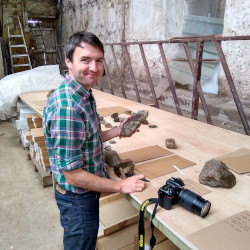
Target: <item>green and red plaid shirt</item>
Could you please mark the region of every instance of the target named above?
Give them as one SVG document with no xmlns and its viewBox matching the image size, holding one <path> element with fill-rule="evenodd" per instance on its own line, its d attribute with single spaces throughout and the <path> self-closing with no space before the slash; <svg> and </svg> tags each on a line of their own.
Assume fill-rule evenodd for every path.
<svg viewBox="0 0 250 250">
<path fill-rule="evenodd" d="M 64 82 L 49 97 L 43 113 L 43 125 L 46 145 L 48 150 L 50 166 L 58 184 L 64 189 L 76 193 L 83 193 L 89 191 L 84 189 L 73 186 L 67 183 L 62 171 L 63 170 L 67 171 L 82 168 L 86 171 L 102 177 L 106 177 L 106 172 L 104 168 L 103 154 L 101 134 L 101 129 L 98 115 L 96 111 L 96 103 L 91 91 L 88 91 L 77 82 L 67 75 Z"/>
</svg>

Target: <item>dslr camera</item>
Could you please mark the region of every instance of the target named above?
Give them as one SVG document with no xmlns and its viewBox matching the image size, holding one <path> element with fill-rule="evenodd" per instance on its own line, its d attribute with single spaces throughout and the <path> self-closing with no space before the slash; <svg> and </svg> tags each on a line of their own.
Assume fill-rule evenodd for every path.
<svg viewBox="0 0 250 250">
<path fill-rule="evenodd" d="M 159 189 L 159 205 L 163 208 L 169 211 L 172 207 L 172 205 L 177 204 L 177 203 L 189 211 L 193 213 L 198 215 L 203 218 L 207 215 L 210 209 L 211 205 L 210 201 L 205 200 L 199 195 L 187 189 L 184 189 L 184 182 L 179 178 L 172 177 L 166 181 L 166 185 L 165 185 Z"/>
</svg>

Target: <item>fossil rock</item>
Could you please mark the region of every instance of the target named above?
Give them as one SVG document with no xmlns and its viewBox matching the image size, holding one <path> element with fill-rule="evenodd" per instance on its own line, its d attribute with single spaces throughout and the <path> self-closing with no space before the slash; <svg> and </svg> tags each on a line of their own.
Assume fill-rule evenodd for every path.
<svg viewBox="0 0 250 250">
<path fill-rule="evenodd" d="M 125 122 L 121 131 L 120 136 L 127 137 L 131 136 L 137 129 L 140 125 L 141 125 L 142 121 L 146 119 L 148 115 L 148 111 L 144 110 L 142 110 L 132 115 L 132 117 L 126 122 Z"/>
<path fill-rule="evenodd" d="M 223 162 L 213 159 L 206 162 L 199 176 L 199 183 L 207 185 L 213 187 L 219 187 L 232 188 L 236 183 L 236 179 L 232 172 L 229 169 Z"/>
<path fill-rule="evenodd" d="M 116 141 L 114 140 L 110 140 L 109 143 L 112 144 L 116 144 Z"/>
<path fill-rule="evenodd" d="M 109 151 L 104 151 L 104 162 L 110 166 L 110 167 L 114 167 L 119 165 L 121 162 L 121 160 L 119 156 L 116 151 L 112 150 L 107 150 Z"/>
<path fill-rule="evenodd" d="M 130 159 L 125 159 L 127 160 L 123 160 L 119 165 L 114 167 L 114 172 L 119 178 L 124 179 L 126 178 L 126 173 L 133 175 L 134 173 L 134 166 L 135 166 L 134 162 Z"/>
<path fill-rule="evenodd" d="M 177 147 L 176 142 L 175 144 L 175 139 L 173 138 L 169 138 L 165 140 L 165 144 L 167 148 L 174 149 L 178 148 Z"/>
</svg>

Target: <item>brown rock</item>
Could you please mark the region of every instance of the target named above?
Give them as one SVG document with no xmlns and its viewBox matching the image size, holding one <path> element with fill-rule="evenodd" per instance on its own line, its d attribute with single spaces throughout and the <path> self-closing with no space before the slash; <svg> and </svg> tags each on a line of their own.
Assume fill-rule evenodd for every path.
<svg viewBox="0 0 250 250">
<path fill-rule="evenodd" d="M 114 118 L 118 117 L 119 114 L 116 112 L 110 115 L 112 116 L 110 117 Z"/>
<path fill-rule="evenodd" d="M 120 122 L 120 118 L 118 116 L 114 118 L 113 121 L 116 122 Z"/>
<path fill-rule="evenodd" d="M 207 185 L 213 187 L 219 187 L 232 188 L 236 183 L 236 179 L 232 172 L 229 169 L 223 162 L 213 159 L 206 162 L 199 176 L 199 183 Z"/>
<path fill-rule="evenodd" d="M 119 156 L 116 151 L 112 150 L 108 150 L 107 152 L 105 149 L 103 154 L 104 156 L 104 162 L 110 166 L 110 167 L 114 167 L 119 165 L 121 162 L 121 160 Z"/>
<path fill-rule="evenodd" d="M 135 166 L 134 162 L 130 159 L 125 159 L 127 160 L 123 160 L 119 165 L 114 167 L 114 171 L 117 176 L 122 179 L 125 179 L 126 177 L 126 173 L 133 175 L 134 173 L 134 166 Z"/>
<path fill-rule="evenodd" d="M 175 139 L 173 138 L 169 138 L 165 140 L 165 144 L 167 148 L 173 149 L 177 149 L 177 144 L 176 146 Z"/>
</svg>

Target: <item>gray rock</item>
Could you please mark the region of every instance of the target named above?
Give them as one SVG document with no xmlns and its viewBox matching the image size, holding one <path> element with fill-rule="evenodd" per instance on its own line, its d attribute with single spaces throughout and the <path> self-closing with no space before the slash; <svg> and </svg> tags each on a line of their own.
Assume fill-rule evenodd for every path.
<svg viewBox="0 0 250 250">
<path fill-rule="evenodd" d="M 150 125 L 147 127 L 152 128 L 157 128 L 157 125 Z"/>
<path fill-rule="evenodd" d="M 120 136 L 127 137 L 131 136 L 137 129 L 137 128 L 141 125 L 142 121 L 146 119 L 148 115 L 148 111 L 142 110 L 132 115 L 132 117 L 126 122 L 125 122 L 121 131 Z"/>
<path fill-rule="evenodd" d="M 219 187 L 232 188 L 236 183 L 236 179 L 232 172 L 229 169 L 223 162 L 213 159 L 206 162 L 199 176 L 199 183 L 207 185 L 213 187 Z"/>
<path fill-rule="evenodd" d="M 150 113 L 146 110 L 141 110 L 136 113 L 141 115 L 142 122 L 143 124 L 144 120 L 145 122 L 148 116 L 148 113 Z"/>
<path fill-rule="evenodd" d="M 120 118 L 118 116 L 114 118 L 113 121 L 116 122 L 120 122 Z"/>
</svg>

